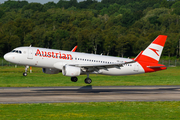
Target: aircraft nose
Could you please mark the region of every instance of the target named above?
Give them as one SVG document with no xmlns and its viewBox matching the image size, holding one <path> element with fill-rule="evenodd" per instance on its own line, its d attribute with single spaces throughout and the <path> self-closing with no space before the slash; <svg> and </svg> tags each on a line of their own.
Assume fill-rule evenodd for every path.
<svg viewBox="0 0 180 120">
<path fill-rule="evenodd" d="M 9 61 L 11 56 L 12 55 L 9 55 L 8 53 L 4 55 L 4 59 L 7 61 Z"/>
</svg>

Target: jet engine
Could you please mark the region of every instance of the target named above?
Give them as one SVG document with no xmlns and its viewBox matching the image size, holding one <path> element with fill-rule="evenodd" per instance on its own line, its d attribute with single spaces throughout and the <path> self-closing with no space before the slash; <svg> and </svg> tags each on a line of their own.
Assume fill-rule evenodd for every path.
<svg viewBox="0 0 180 120">
<path fill-rule="evenodd" d="M 63 65 L 62 73 L 64 76 L 75 77 L 75 76 L 79 76 L 81 72 L 81 69 L 78 67 L 71 66 L 65 65 L 64 67 Z"/>
<path fill-rule="evenodd" d="M 50 74 L 58 74 L 60 71 L 58 69 L 46 68 L 42 68 L 43 73 Z"/>
</svg>

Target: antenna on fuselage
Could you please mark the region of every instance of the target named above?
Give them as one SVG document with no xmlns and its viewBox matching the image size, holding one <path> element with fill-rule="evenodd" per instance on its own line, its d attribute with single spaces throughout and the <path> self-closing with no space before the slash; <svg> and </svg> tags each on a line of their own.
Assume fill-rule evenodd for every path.
<svg viewBox="0 0 180 120">
<path fill-rule="evenodd" d="M 33 45 L 28 46 L 31 47 Z"/>
</svg>

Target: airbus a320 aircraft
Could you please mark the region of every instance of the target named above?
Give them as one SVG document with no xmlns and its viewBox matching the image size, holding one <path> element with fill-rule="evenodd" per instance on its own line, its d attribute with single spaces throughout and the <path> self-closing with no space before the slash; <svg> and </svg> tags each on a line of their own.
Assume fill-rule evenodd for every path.
<svg viewBox="0 0 180 120">
<path fill-rule="evenodd" d="M 66 51 L 60 50 L 50 49 L 35 47 L 19 47 L 4 55 L 4 59 L 12 63 L 18 64 L 26 66 L 25 71 L 22 75 L 27 76 L 27 72 L 28 66 L 30 66 L 41 67 L 43 72 L 47 74 L 56 74 L 60 72 L 65 76 L 67 76 L 71 77 L 71 81 L 73 82 L 77 82 L 78 78 L 76 77 L 83 74 L 87 74 L 87 78 L 85 79 L 85 83 L 89 84 L 93 81 L 89 78 L 89 74 L 93 74 L 114 75 L 130 75 L 144 73 L 153 72 L 166 69 L 165 65 L 158 64 L 167 36 L 163 35 L 159 35 L 145 50 L 140 52 L 138 56 L 136 58 L 132 59 L 117 57 L 113 57 L 101 55 L 90 54 L 75 52 L 76 47 L 71 51 Z"/>
</svg>

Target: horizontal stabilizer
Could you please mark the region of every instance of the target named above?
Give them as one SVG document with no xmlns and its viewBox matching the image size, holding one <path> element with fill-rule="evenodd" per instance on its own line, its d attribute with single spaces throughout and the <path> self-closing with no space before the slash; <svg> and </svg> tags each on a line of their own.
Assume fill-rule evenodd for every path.
<svg viewBox="0 0 180 120">
<path fill-rule="evenodd" d="M 151 69 L 156 68 L 160 68 L 165 67 L 167 66 L 146 66 L 149 68 L 153 68 Z"/>
</svg>

